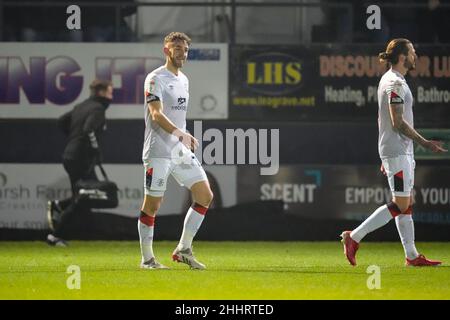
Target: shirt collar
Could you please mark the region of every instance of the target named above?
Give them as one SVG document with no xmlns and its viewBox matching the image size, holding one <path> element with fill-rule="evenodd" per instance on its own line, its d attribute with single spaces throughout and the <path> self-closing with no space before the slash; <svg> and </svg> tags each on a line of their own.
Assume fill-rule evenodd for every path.
<svg viewBox="0 0 450 320">
<path fill-rule="evenodd" d="M 390 70 L 394 73 L 399 76 L 403 79 L 405 79 L 403 75 L 399 72 L 395 70 L 391 67 Z"/>
</svg>

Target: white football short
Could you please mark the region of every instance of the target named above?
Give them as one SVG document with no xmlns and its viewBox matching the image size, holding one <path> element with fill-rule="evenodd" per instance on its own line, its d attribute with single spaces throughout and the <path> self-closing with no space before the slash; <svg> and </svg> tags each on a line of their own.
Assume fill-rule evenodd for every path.
<svg viewBox="0 0 450 320">
<path fill-rule="evenodd" d="M 382 159 L 382 163 L 385 169 L 391 191 L 394 196 L 406 197 L 410 196 L 414 186 L 414 179 L 415 161 L 413 155 L 402 155 L 395 157 Z"/>
<path fill-rule="evenodd" d="M 167 181 L 169 175 L 172 175 L 177 182 L 182 186 L 185 186 L 189 189 L 196 183 L 200 181 L 207 181 L 207 176 L 199 161 L 192 152 L 190 155 L 190 161 L 185 157 L 183 161 L 166 158 L 151 158 L 147 160 L 144 160 L 145 174 L 145 179 L 144 186 L 145 194 L 155 197 L 162 197 L 166 189 Z"/>
</svg>

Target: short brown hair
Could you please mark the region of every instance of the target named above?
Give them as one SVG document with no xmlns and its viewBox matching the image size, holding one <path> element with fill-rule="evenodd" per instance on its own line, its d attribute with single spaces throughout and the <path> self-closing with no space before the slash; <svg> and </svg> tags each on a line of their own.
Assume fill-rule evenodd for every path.
<svg viewBox="0 0 450 320">
<path fill-rule="evenodd" d="M 179 40 L 186 41 L 189 46 L 191 44 L 191 40 L 185 33 L 179 32 L 170 32 L 164 39 L 164 45 L 165 45 L 170 42 L 173 42 Z"/>
<path fill-rule="evenodd" d="M 384 52 L 379 53 L 378 57 L 379 57 L 381 63 L 388 63 L 392 65 L 393 65 L 397 64 L 399 60 L 399 56 L 402 54 L 406 56 L 407 56 L 409 51 L 408 44 L 412 44 L 411 43 L 408 39 L 401 38 L 397 38 L 390 41 L 387 46 L 386 51 Z"/>
<path fill-rule="evenodd" d="M 105 91 L 111 86 L 112 88 L 112 82 L 107 80 L 104 80 L 96 79 L 90 84 L 89 89 L 90 87 L 91 96 L 98 96 L 99 92 L 101 91 Z"/>
</svg>

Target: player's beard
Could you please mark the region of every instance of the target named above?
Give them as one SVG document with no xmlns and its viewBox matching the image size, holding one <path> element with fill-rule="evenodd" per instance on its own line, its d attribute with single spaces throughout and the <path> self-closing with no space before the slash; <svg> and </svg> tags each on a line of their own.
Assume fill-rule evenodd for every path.
<svg viewBox="0 0 450 320">
<path fill-rule="evenodd" d="M 170 61 L 173 66 L 179 69 L 183 67 L 184 61 L 183 59 L 176 59 L 173 55 L 171 58 L 170 56 Z"/>
<path fill-rule="evenodd" d="M 407 59 L 406 61 L 405 59 L 404 66 L 408 71 L 413 70 L 415 69 L 416 65 L 415 61 L 413 60 L 412 62 Z"/>
</svg>

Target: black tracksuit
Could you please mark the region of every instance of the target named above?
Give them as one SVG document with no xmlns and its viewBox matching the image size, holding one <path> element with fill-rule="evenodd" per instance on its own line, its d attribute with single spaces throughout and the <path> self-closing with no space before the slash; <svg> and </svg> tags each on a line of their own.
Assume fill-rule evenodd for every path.
<svg viewBox="0 0 450 320">
<path fill-rule="evenodd" d="M 105 112 L 110 102 L 107 98 L 92 96 L 74 107 L 73 110 L 65 114 L 58 119 L 58 125 L 63 132 L 68 136 L 68 141 L 63 154 L 63 165 L 70 178 L 73 197 L 75 194 L 75 183 L 81 179 L 97 179 L 94 169 L 96 162 L 100 161 L 100 151 L 98 143 L 98 138 L 101 132 L 106 129 L 106 125 Z M 60 220 L 56 227 L 54 235 L 61 238 L 64 234 L 65 229 L 70 222 L 71 217 L 77 210 L 81 209 L 74 197 L 59 202 L 59 207 L 64 210 L 61 215 Z"/>
</svg>

